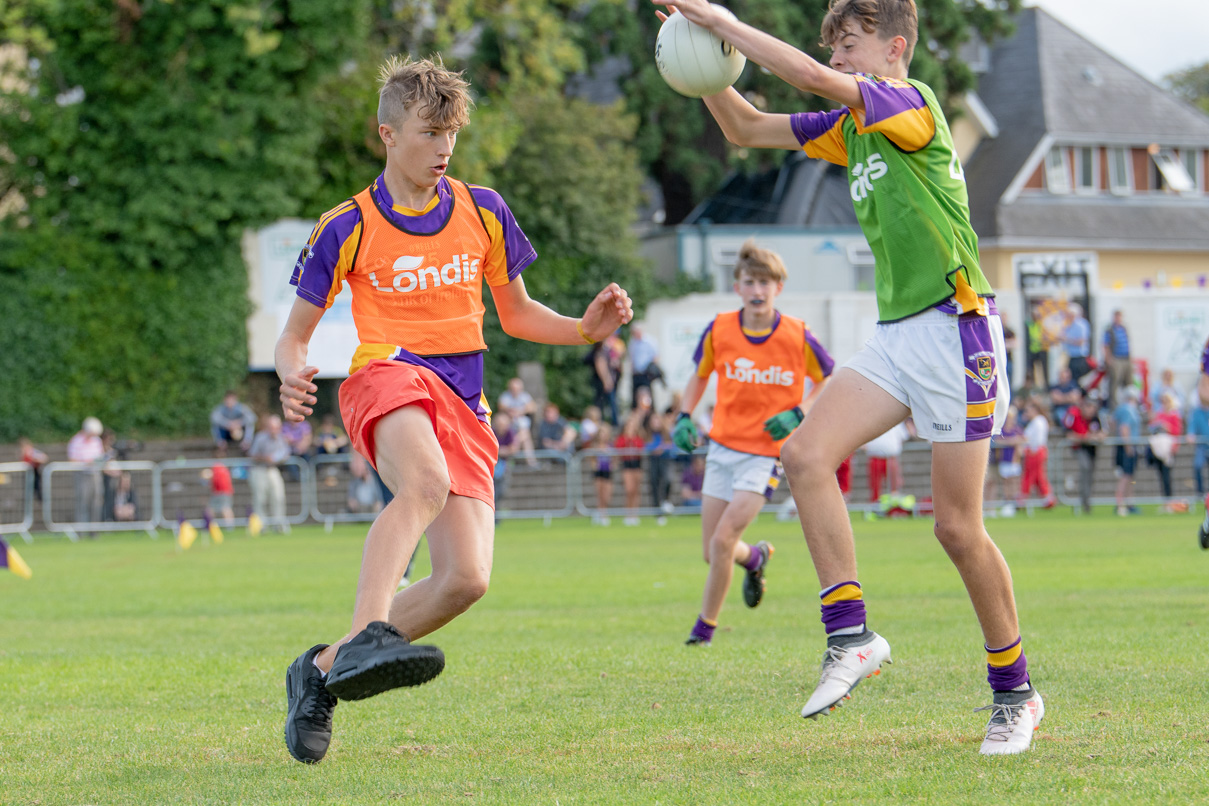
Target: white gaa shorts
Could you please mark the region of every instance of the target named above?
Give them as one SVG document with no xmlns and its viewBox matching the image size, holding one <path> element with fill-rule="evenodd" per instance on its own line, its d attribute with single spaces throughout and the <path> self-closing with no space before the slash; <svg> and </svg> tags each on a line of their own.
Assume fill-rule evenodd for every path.
<svg viewBox="0 0 1209 806">
<path fill-rule="evenodd" d="M 877 325 L 875 334 L 845 366 L 863 375 L 910 408 L 919 437 L 935 442 L 965 442 L 987 438 L 1000 432 L 1009 405 L 1010 389 L 1004 374 L 1007 362 L 1000 316 L 954 315 L 931 309 L 901 321 Z"/>
<path fill-rule="evenodd" d="M 735 451 L 716 442 L 711 442 L 708 448 L 702 494 L 729 502 L 733 499 L 733 491 L 745 491 L 757 493 L 769 500 L 779 484 L 782 476 L 780 461 L 776 458 Z"/>
</svg>

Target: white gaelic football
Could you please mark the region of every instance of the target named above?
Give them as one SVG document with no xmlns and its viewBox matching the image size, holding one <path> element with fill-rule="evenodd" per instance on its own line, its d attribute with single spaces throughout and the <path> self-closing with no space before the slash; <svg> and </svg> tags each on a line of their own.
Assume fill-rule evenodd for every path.
<svg viewBox="0 0 1209 806">
<path fill-rule="evenodd" d="M 667 84 L 678 93 L 690 97 L 700 97 L 719 93 L 734 83 L 741 74 L 746 62 L 745 56 L 728 43 L 721 40 L 711 32 L 689 21 L 681 13 L 674 13 L 664 21 L 657 36 L 655 56 L 658 69 Z M 733 17 L 731 12 L 715 4 L 714 7 Z"/>
</svg>

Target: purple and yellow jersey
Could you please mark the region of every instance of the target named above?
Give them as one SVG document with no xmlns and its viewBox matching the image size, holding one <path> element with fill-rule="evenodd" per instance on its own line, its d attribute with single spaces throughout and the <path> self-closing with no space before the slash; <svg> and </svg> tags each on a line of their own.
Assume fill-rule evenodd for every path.
<svg viewBox="0 0 1209 806">
<path fill-rule="evenodd" d="M 951 303 L 959 313 L 987 313 L 985 298 L 994 295 L 978 264 L 977 237 L 971 228 L 964 176 L 946 121 L 932 91 L 920 82 L 856 74 L 865 109 L 791 114 L 791 128 L 807 155 L 847 167 L 850 193 L 858 220 L 876 258 L 875 285 L 881 322 L 898 321 L 940 304 Z"/>
<path fill-rule="evenodd" d="M 417 344 L 381 343 L 375 334 L 389 332 L 387 301 L 398 302 L 392 297 L 376 297 L 374 292 L 390 290 L 379 278 L 360 277 L 371 269 L 358 263 L 357 255 L 366 251 L 362 241 L 366 224 L 355 200 L 349 199 L 321 216 L 297 262 L 290 281 L 302 299 L 326 310 L 348 281 L 354 297 L 354 321 L 363 340 L 353 357 L 350 375 L 375 358 L 397 360 L 431 369 L 484 421 L 491 411 L 483 392 L 483 356 L 480 350 L 454 355 L 433 354 Z M 473 279 L 481 277 L 491 286 L 502 286 L 514 280 L 534 261 L 537 255 L 504 201 L 494 190 L 470 184 L 469 192 L 475 203 L 475 227 L 486 233 L 485 248 L 465 247 L 476 253 L 459 256 L 458 272 L 449 271 L 445 274 L 463 276 L 474 265 Z M 446 229 L 455 210 L 455 191 L 450 179 L 442 176 L 431 204 L 419 211 L 395 204 L 381 175 L 367 190 L 377 214 L 396 230 L 390 236 L 414 239 L 415 246 L 408 254 L 423 255 L 430 242 L 449 239 L 453 232 Z M 435 323 L 441 321 L 449 298 L 441 293 L 441 283 L 426 276 L 423 270 L 409 273 L 396 269 L 400 276 L 416 275 L 415 283 L 432 282 L 431 291 L 424 287 L 423 303 Z"/>
</svg>

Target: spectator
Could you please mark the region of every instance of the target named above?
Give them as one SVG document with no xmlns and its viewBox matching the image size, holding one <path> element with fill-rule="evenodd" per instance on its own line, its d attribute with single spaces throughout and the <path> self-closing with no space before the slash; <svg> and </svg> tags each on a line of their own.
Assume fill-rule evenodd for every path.
<svg viewBox="0 0 1209 806">
<path fill-rule="evenodd" d="M 647 444 L 648 474 L 648 481 L 652 505 L 661 509 L 666 513 L 670 513 L 675 507 L 669 499 L 670 491 L 670 470 L 673 452 L 678 450 L 672 440 L 669 418 L 656 412 L 652 412 L 647 417 L 649 440 Z M 658 521 L 661 525 L 667 521 L 661 515 Z"/>
<path fill-rule="evenodd" d="M 1019 457 L 1019 446 L 1023 444 L 1023 431 L 1020 426 L 1017 409 L 1014 403 L 1009 406 L 1000 435 L 992 438 L 994 447 L 991 452 L 992 461 L 995 466 L 993 474 L 988 472 L 986 488 L 984 495 L 985 500 L 1006 502 L 1000 510 L 1001 515 L 1008 517 L 1015 515 L 1015 489 L 1019 488 L 1021 473 L 1021 465 Z"/>
<path fill-rule="evenodd" d="M 591 447 L 598 452 L 595 458 L 595 466 L 593 474 L 596 497 L 596 511 L 592 519 L 593 523 L 607 527 L 610 523 L 608 511 L 611 507 L 613 489 L 612 472 L 612 457 L 608 452 L 612 447 L 612 426 L 607 423 L 601 423 Z"/>
<path fill-rule="evenodd" d="M 632 391 L 631 400 L 638 400 L 638 389 L 645 388 L 649 390 L 654 380 L 663 380 L 663 374 L 658 362 L 658 345 L 652 338 L 645 334 L 644 328 L 637 324 L 630 324 L 630 338 L 627 349 L 631 369 Z"/>
<path fill-rule="evenodd" d="M 102 507 L 102 487 L 101 468 L 105 450 L 101 438 L 103 427 L 99 419 L 91 416 L 84 419 L 81 429 L 69 441 L 67 447 L 67 460 L 73 462 L 81 463 L 86 465 L 75 473 L 75 523 L 94 523 L 100 520 Z"/>
<path fill-rule="evenodd" d="M 585 360 L 591 368 L 591 383 L 594 393 L 594 404 L 601 409 L 604 419 L 616 428 L 619 420 L 616 395 L 617 383 L 620 378 L 625 346 L 615 332 L 594 345 Z"/>
<path fill-rule="evenodd" d="M 1205 476 L 1205 470 L 1209 463 L 1209 406 L 1196 395 L 1192 395 L 1195 404 L 1189 411 L 1187 427 L 1187 441 L 1194 446 L 1193 467 L 1196 487 L 1199 499 L 1206 495 Z"/>
<path fill-rule="evenodd" d="M 1166 500 L 1172 497 L 1172 485 L 1171 470 L 1174 463 L 1180 437 L 1183 431 L 1183 424 L 1175 396 L 1166 393 L 1160 399 L 1160 409 L 1152 415 L 1148 424 L 1150 435 L 1148 439 L 1149 446 L 1148 461 L 1155 467 L 1158 474 L 1162 495 Z M 1172 504 L 1169 500 L 1163 507 L 1164 511 L 1172 511 Z"/>
<path fill-rule="evenodd" d="M 234 491 L 232 477 L 229 467 L 220 460 L 224 452 L 221 448 L 215 448 L 215 460 L 211 466 L 202 476 L 209 480 L 210 488 L 210 499 L 207 513 L 212 520 L 218 520 L 220 516 L 225 524 L 229 524 L 234 520 L 233 503 L 233 497 Z"/>
<path fill-rule="evenodd" d="M 1084 315 L 1083 307 L 1077 303 L 1071 303 L 1067 306 L 1065 317 L 1066 325 L 1061 336 L 1061 341 L 1068 359 L 1067 365 L 1074 379 L 1078 382 L 1093 369 L 1090 362 L 1091 352 L 1091 325 Z"/>
<path fill-rule="evenodd" d="M 705 467 L 705 456 L 701 454 L 692 454 L 688 465 L 680 479 L 680 492 L 682 505 L 692 507 L 701 507 Z"/>
<path fill-rule="evenodd" d="M 282 435 L 290 446 L 290 453 L 292 457 L 297 457 L 305 461 L 313 451 L 313 433 L 310 423 L 305 420 L 295 422 L 282 422 Z M 301 475 L 298 465 L 285 465 L 285 471 L 291 481 L 298 481 Z"/>
<path fill-rule="evenodd" d="M 498 513 L 501 502 L 506 495 L 508 476 L 508 459 L 517 452 L 517 444 L 511 416 L 505 411 L 498 411 L 493 414 L 491 421 L 491 426 L 496 438 L 498 445 L 497 459 L 493 469 L 494 495 L 495 506 Z"/>
<path fill-rule="evenodd" d="M 1014 388 L 1014 365 L 1015 355 L 1018 348 L 1018 339 L 1014 330 L 1005 325 L 1004 330 L 1005 358 L 1006 377 L 1010 387 Z"/>
<path fill-rule="evenodd" d="M 533 467 L 537 464 L 533 457 L 534 443 L 532 435 L 532 423 L 531 416 L 537 412 L 537 404 L 529 393 L 525 390 L 523 380 L 518 377 L 513 377 L 508 382 L 506 389 L 498 398 L 498 408 L 509 414 L 512 424 L 512 429 L 519 451 L 523 452 L 529 465 Z"/>
<path fill-rule="evenodd" d="M 622 477 L 627 513 L 624 522 L 626 526 L 637 526 L 640 522 L 636 512 L 640 504 L 642 467 L 642 454 L 645 444 L 642 434 L 641 415 L 632 412 L 624 423 L 621 434 L 614 443 L 614 447 L 625 452 L 619 455 L 622 468 Z"/>
<path fill-rule="evenodd" d="M 21 460 L 30 466 L 33 479 L 33 488 L 34 496 L 38 501 L 42 501 L 42 469 L 49 460 L 48 455 L 35 447 L 27 437 L 22 437 L 17 441 L 21 451 Z"/>
<path fill-rule="evenodd" d="M 1175 399 L 1177 410 L 1182 411 L 1184 407 L 1184 396 L 1179 390 L 1176 384 L 1174 370 L 1165 367 L 1160 374 L 1160 380 L 1151 391 L 1150 402 L 1152 412 L 1159 412 L 1163 409 L 1162 401 L 1163 395 L 1170 395 Z"/>
<path fill-rule="evenodd" d="M 113 520 L 120 522 L 131 522 L 137 520 L 137 500 L 136 493 L 133 487 L 131 473 L 122 470 L 117 478 L 112 504 L 113 514 Z"/>
<path fill-rule="evenodd" d="M 359 454 L 354 453 L 350 458 L 349 468 L 350 478 L 348 488 L 346 505 L 349 513 L 379 513 L 383 507 L 383 499 L 378 480 L 372 472 L 368 462 Z"/>
<path fill-rule="evenodd" d="M 245 404 L 240 401 L 235 391 L 229 389 L 224 395 L 223 401 L 212 410 L 210 417 L 211 431 L 216 445 L 225 451 L 230 443 L 236 443 L 245 453 L 251 444 L 258 416 Z"/>
<path fill-rule="evenodd" d="M 584 449 L 590 447 L 594 442 L 602 422 L 601 410 L 596 405 L 589 405 L 584 409 L 583 416 L 579 423 L 576 444 L 576 449 Z"/>
<path fill-rule="evenodd" d="M 1046 389 L 1049 385 L 1049 375 L 1048 352 L 1049 347 L 1048 336 L 1042 321 L 1041 300 L 1034 300 L 1031 307 L 1031 317 L 1027 325 L 1028 349 L 1028 359 L 1026 373 L 1025 386 L 1034 389 Z"/>
<path fill-rule="evenodd" d="M 319 430 L 315 433 L 312 443 L 312 455 L 335 455 L 349 452 L 349 440 L 343 429 L 338 425 L 334 416 L 330 413 L 323 416 Z"/>
<path fill-rule="evenodd" d="M 1056 503 L 1048 478 L 1048 438 L 1050 425 L 1048 416 L 1040 399 L 1034 396 L 1029 398 L 1025 404 L 1023 413 L 1025 417 L 1022 479 L 1019 497 L 1020 504 L 1035 489 L 1042 495 L 1044 508 L 1053 508 Z"/>
<path fill-rule="evenodd" d="M 103 449 L 103 454 L 101 458 L 102 502 L 101 520 L 107 522 L 116 521 L 114 508 L 116 491 L 122 472 L 114 463 L 120 460 L 116 445 L 116 435 L 112 430 L 104 429 L 101 437 Z"/>
<path fill-rule="evenodd" d="M 1083 391 L 1068 367 L 1064 367 L 1059 370 L 1058 382 L 1049 388 L 1050 403 L 1053 413 L 1053 424 L 1064 427 L 1066 414 L 1069 408 L 1078 404 L 1083 397 Z"/>
<path fill-rule="evenodd" d="M 562 416 L 558 406 L 552 402 L 547 402 L 543 408 L 542 421 L 538 429 L 538 439 L 541 449 L 563 452 L 569 452 L 572 448 L 575 438 L 575 431 Z"/>
<path fill-rule="evenodd" d="M 270 415 L 264 421 L 264 429 L 255 434 L 247 453 L 253 462 L 249 480 L 252 492 L 253 510 L 267 526 L 275 525 L 283 532 L 289 532 L 289 525 L 285 518 L 285 491 L 280 466 L 290 455 L 290 446 L 282 434 L 282 419 L 276 415 Z"/>
<path fill-rule="evenodd" d="M 902 486 L 902 476 L 900 462 L 903 445 L 911 436 L 907 426 L 904 422 L 896 425 L 864 446 L 868 459 L 868 480 L 871 493 L 871 502 L 876 503 L 880 500 L 883 478 L 887 481 L 889 492 L 893 495 L 900 495 Z"/>
<path fill-rule="evenodd" d="M 1099 415 L 1099 401 L 1087 395 L 1077 406 L 1070 407 L 1066 415 L 1065 426 L 1073 445 L 1078 467 L 1078 492 L 1082 511 L 1086 514 L 1090 514 L 1091 510 L 1090 502 L 1097 445 L 1104 437 L 1103 427 Z"/>
<path fill-rule="evenodd" d="M 1126 387 L 1121 395 L 1121 401 L 1113 411 L 1114 430 L 1113 435 L 1122 441 L 1115 449 L 1115 471 L 1117 478 L 1115 494 L 1116 512 L 1118 516 L 1126 516 L 1137 512 L 1136 507 L 1127 504 L 1126 494 L 1133 484 L 1137 458 L 1137 449 L 1136 444 L 1142 434 L 1141 425 L 1141 417 L 1137 402 L 1140 395 L 1138 388 L 1131 385 Z"/>
<path fill-rule="evenodd" d="M 1115 405 L 1119 402 L 1117 398 L 1120 389 L 1133 384 L 1129 334 L 1123 322 L 1123 312 L 1118 309 L 1113 312 L 1112 323 L 1105 331 L 1103 342 L 1105 363 L 1109 381 L 1108 400 L 1110 405 Z"/>
</svg>

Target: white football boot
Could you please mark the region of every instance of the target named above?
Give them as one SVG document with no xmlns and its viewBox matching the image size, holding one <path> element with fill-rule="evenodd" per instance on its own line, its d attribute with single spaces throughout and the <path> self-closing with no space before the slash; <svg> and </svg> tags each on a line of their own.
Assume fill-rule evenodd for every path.
<svg viewBox="0 0 1209 806">
<path fill-rule="evenodd" d="M 1023 753 L 1029 749 L 1035 730 L 1044 717 L 1045 710 L 1041 695 L 1034 688 L 1024 691 L 994 692 L 994 704 L 975 710 L 991 710 L 991 715 L 980 751 L 984 755 L 1002 755 Z"/>
<path fill-rule="evenodd" d="M 819 683 L 802 710 L 802 717 L 811 719 L 827 715 L 850 697 L 850 693 L 862 680 L 880 674 L 881 663 L 892 663 L 890 646 L 886 640 L 874 632 L 867 630 L 862 634 L 854 636 L 838 636 L 831 638 L 823 659 Z"/>
</svg>

